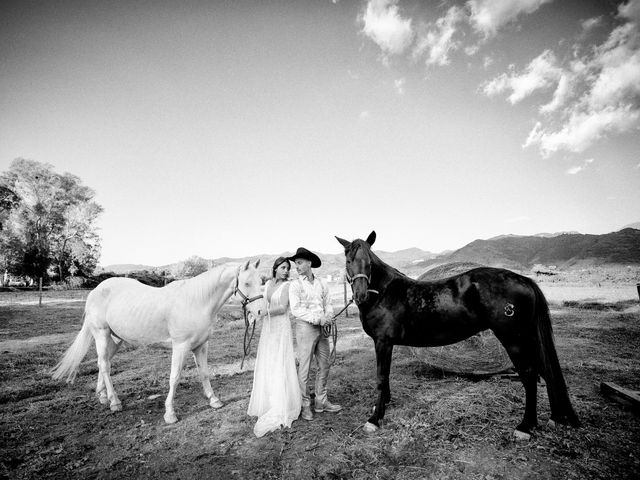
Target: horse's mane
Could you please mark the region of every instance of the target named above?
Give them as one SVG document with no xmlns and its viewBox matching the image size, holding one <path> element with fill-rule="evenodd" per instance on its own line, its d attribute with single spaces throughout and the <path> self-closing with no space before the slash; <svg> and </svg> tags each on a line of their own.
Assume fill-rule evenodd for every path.
<svg viewBox="0 0 640 480">
<path fill-rule="evenodd" d="M 385 269 L 391 275 L 405 278 L 411 280 L 408 276 L 394 267 L 391 266 L 379 258 L 373 251 L 373 250 L 369 244 L 363 240 L 355 240 L 352 245 L 351 249 L 356 242 L 362 242 L 362 245 L 366 245 L 372 260 L 372 264 L 375 264 L 380 267 Z"/>
<path fill-rule="evenodd" d="M 194 277 L 182 280 L 175 281 L 167 285 L 171 290 L 179 289 L 181 295 L 187 295 L 196 300 L 201 300 L 210 298 L 213 293 L 220 287 L 227 287 L 222 283 L 226 280 L 223 278 L 233 270 L 235 276 L 239 266 L 236 264 L 224 264 L 215 267 Z"/>
</svg>

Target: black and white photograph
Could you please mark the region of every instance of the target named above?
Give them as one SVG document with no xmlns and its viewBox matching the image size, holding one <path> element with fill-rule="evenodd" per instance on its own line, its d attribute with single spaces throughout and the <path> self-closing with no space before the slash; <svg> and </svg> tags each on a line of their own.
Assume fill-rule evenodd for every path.
<svg viewBox="0 0 640 480">
<path fill-rule="evenodd" d="M 0 479 L 167 479 L 468 480 L 640 479 L 640 0 L 7 0 L 0 2 Z"/>
</svg>

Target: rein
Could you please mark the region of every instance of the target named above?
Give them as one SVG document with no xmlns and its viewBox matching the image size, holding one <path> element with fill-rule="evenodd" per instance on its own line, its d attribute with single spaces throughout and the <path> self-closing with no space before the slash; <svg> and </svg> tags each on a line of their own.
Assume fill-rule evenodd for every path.
<svg viewBox="0 0 640 480">
<path fill-rule="evenodd" d="M 242 370 L 245 358 L 249 354 L 251 342 L 253 338 L 255 329 L 255 320 L 253 323 L 250 334 L 249 331 L 249 325 L 247 305 L 263 297 L 263 295 L 259 295 L 252 297 L 247 296 L 239 289 L 239 274 L 236 278 L 236 284 L 233 295 L 239 294 L 242 299 L 242 307 L 245 325 L 245 329 L 243 343 L 243 355 L 240 369 Z"/>
<path fill-rule="evenodd" d="M 342 313 L 346 311 L 349 306 L 354 302 L 353 297 L 345 306 L 342 310 L 340 310 L 337 314 L 333 316 L 332 321 L 322 326 L 322 333 L 325 338 L 332 337 L 333 342 L 333 346 L 330 352 L 329 361 L 329 365 L 333 365 L 335 361 L 336 356 L 336 352 L 337 340 L 338 336 L 337 325 L 335 321 Z"/>
</svg>

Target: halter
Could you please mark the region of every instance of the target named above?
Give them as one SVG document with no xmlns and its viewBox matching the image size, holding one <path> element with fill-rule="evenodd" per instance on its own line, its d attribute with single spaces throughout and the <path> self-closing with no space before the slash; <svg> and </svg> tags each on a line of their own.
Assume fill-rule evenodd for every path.
<svg viewBox="0 0 640 480">
<path fill-rule="evenodd" d="M 236 278 L 236 286 L 235 284 L 233 295 L 239 294 L 242 299 L 241 303 L 242 307 L 245 325 L 244 339 L 243 342 L 243 356 L 240 369 L 242 370 L 245 358 L 250 353 L 250 346 L 255 330 L 255 320 L 253 323 L 251 331 L 249 334 L 249 325 L 247 305 L 263 297 L 263 294 L 252 297 L 249 297 L 240 290 L 239 285 L 239 277 L 240 271 L 239 269 Z"/>
<path fill-rule="evenodd" d="M 363 278 L 367 280 L 367 284 L 368 286 L 371 282 L 371 277 L 364 274 L 357 274 L 352 277 L 350 276 L 348 272 L 345 267 L 345 276 L 347 280 L 352 287 L 353 289 L 353 282 L 358 278 Z M 369 289 L 368 287 L 367 292 L 370 292 L 375 293 L 379 295 L 379 291 L 374 289 Z"/>
</svg>

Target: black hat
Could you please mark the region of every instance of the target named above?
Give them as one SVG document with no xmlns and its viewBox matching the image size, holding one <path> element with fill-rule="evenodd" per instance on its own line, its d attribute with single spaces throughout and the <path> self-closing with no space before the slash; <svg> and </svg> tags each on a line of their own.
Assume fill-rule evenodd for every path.
<svg viewBox="0 0 640 480">
<path fill-rule="evenodd" d="M 311 261 L 311 268 L 317 268 L 321 266 L 321 260 L 317 255 L 303 247 L 299 247 L 296 252 L 293 256 L 289 257 L 289 260 L 294 261 L 298 258 L 305 259 Z"/>
</svg>

